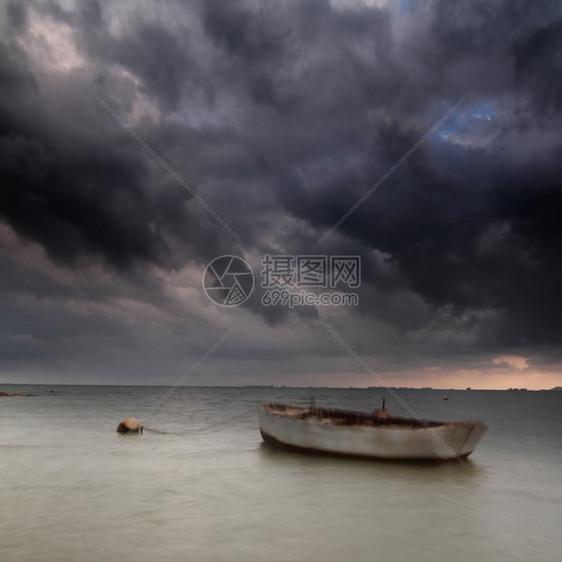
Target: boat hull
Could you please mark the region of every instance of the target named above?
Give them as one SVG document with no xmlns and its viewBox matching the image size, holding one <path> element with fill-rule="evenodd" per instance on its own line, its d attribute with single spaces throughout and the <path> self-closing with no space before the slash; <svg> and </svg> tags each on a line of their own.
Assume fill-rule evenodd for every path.
<svg viewBox="0 0 562 562">
<path fill-rule="evenodd" d="M 264 440 L 277 446 L 310 453 L 378 459 L 409 460 L 435 460 L 462 459 L 471 454 L 487 429 L 486 423 L 478 422 L 431 423 L 431 428 L 423 422 L 417 427 L 403 427 L 391 424 L 369 425 L 363 423 L 335 424 L 328 418 L 319 415 L 309 414 L 298 417 L 291 417 L 269 405 L 259 404 L 258 412 L 260 432 Z"/>
</svg>

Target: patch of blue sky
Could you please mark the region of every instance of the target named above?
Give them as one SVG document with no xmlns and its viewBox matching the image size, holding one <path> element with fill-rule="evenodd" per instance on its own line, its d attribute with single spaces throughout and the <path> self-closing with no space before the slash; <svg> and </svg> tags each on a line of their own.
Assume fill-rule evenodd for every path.
<svg viewBox="0 0 562 562">
<path fill-rule="evenodd" d="M 484 180 L 491 172 L 491 167 L 495 161 L 493 154 L 497 126 L 494 122 L 500 112 L 500 100 L 482 98 L 477 100 L 466 100 L 459 108 L 457 112 L 449 117 L 429 138 L 433 162 L 439 168 L 444 171 L 463 176 L 477 183 Z M 474 161 L 471 155 L 474 149 L 485 149 L 487 156 L 482 152 L 478 153 L 478 165 L 474 166 Z M 435 119 L 435 109 L 432 113 L 432 118 Z M 438 108 L 443 113 L 443 105 Z"/>
<path fill-rule="evenodd" d="M 201 116 L 196 115 L 189 113 L 185 113 L 178 115 L 175 119 L 190 126 L 191 128 L 200 129 L 207 127 L 209 123 L 206 119 Z"/>
<path fill-rule="evenodd" d="M 453 114 L 430 138 L 430 142 L 450 142 L 455 133 L 462 133 L 463 131 L 473 130 L 475 125 L 479 122 L 488 122 L 492 121 L 496 118 L 497 114 L 494 110 L 495 100 L 480 100 L 475 102 L 462 104 L 458 111 Z"/>
<path fill-rule="evenodd" d="M 416 0 L 400 0 L 398 7 L 397 14 L 400 18 L 405 15 L 416 11 Z"/>
</svg>

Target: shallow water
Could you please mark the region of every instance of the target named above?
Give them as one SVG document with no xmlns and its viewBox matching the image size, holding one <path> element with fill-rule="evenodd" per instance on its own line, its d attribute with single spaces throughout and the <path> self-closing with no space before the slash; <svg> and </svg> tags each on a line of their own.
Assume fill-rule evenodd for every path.
<svg viewBox="0 0 562 562">
<path fill-rule="evenodd" d="M 488 432 L 466 465 L 455 463 L 431 465 L 348 460 L 287 453 L 263 444 L 257 428 L 256 402 L 273 400 L 305 404 L 313 392 L 318 405 L 368 410 L 379 407 L 383 393 L 392 414 L 409 415 L 392 395 L 379 389 L 181 388 L 148 417 L 144 425 L 165 432 L 121 437 L 114 431 L 121 418 L 144 415 L 166 392 L 164 387 L 3 386 L 5 392 L 25 392 L 28 396 L 0 399 L 0 515 L 0 557 L 1 561 L 38 560 L 228 560 L 315 561 L 410 560 L 431 561 L 562 560 L 562 543 L 559 537 L 562 509 L 561 463 L 562 459 L 562 392 L 447 391 L 450 399 L 443 402 L 441 391 L 399 390 L 400 397 L 423 418 L 444 420 L 482 419 L 491 425 Z"/>
</svg>

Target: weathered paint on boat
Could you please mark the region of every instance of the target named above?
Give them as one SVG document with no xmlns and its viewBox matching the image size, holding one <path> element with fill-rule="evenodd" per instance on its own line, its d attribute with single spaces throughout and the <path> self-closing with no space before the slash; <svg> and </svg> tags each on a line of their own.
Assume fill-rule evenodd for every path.
<svg viewBox="0 0 562 562">
<path fill-rule="evenodd" d="M 480 421 L 464 422 L 436 422 L 389 416 L 386 410 L 369 414 L 321 408 L 294 407 L 281 404 L 259 404 L 258 409 L 259 427 L 263 439 L 278 446 L 306 452 L 356 457 L 405 460 L 435 460 L 462 459 L 470 455 L 486 431 L 488 426 Z"/>
</svg>

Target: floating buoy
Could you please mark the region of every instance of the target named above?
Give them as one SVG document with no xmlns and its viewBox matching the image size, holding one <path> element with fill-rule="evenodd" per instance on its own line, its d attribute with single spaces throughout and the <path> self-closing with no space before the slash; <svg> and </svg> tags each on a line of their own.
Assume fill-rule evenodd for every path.
<svg viewBox="0 0 562 562">
<path fill-rule="evenodd" d="M 448 394 L 447 396 L 446 394 L 443 398 L 443 400 L 449 400 Z"/>
<path fill-rule="evenodd" d="M 137 433 L 143 433 L 143 427 L 140 422 L 140 421 L 133 417 L 126 418 L 118 425 L 117 430 L 120 433 L 128 433 L 132 432 Z"/>
</svg>

